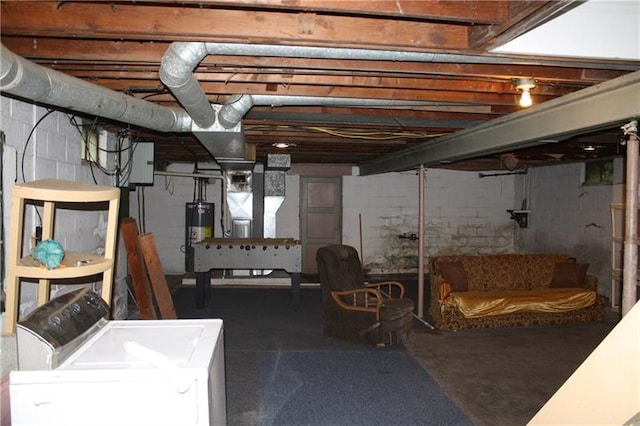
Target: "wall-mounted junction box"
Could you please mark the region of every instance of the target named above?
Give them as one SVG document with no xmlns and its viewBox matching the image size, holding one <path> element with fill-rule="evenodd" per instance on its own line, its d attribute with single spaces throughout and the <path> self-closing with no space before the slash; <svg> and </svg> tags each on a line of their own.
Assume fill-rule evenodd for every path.
<svg viewBox="0 0 640 426">
<path fill-rule="evenodd" d="M 129 178 L 129 184 L 153 184 L 154 180 L 154 143 L 150 142 L 138 142 L 132 144 L 131 171 Z"/>
</svg>

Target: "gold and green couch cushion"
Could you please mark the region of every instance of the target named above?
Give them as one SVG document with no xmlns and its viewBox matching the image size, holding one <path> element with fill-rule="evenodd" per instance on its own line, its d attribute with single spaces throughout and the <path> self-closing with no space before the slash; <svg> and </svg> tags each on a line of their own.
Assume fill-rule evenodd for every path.
<svg viewBox="0 0 640 426">
<path fill-rule="evenodd" d="M 597 294 L 597 277 L 586 274 L 588 265 L 577 263 L 573 257 L 561 254 L 498 254 L 494 255 L 454 255 L 433 257 L 430 262 L 430 284 L 431 296 L 430 315 L 441 330 L 456 330 L 466 328 L 480 328 L 602 321 L 607 300 L 604 296 Z"/>
</svg>

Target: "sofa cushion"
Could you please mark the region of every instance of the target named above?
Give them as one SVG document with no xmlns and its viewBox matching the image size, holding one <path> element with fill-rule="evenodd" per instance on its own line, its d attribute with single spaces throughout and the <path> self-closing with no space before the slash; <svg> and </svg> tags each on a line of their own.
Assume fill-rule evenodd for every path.
<svg viewBox="0 0 640 426">
<path fill-rule="evenodd" d="M 590 290 L 574 288 L 549 288 L 537 290 L 501 290 L 476 292 L 472 291 L 467 292 L 451 293 L 449 297 L 445 299 L 443 303 L 448 306 L 454 306 L 467 318 L 475 318 L 487 316 L 508 314 L 518 312 L 565 312 L 584 308 L 596 303 L 596 293 Z"/>
<path fill-rule="evenodd" d="M 553 276 L 555 264 L 559 262 L 570 263 L 575 263 L 576 260 L 565 254 L 529 254 L 525 265 L 523 271 L 529 278 L 530 284 L 530 289 L 540 289 L 547 288 Z"/>
<path fill-rule="evenodd" d="M 574 287 L 583 288 L 585 284 L 586 274 L 589 264 L 587 263 L 579 263 L 558 262 L 555 265 L 552 279 L 548 288 L 572 288 Z"/>
<path fill-rule="evenodd" d="M 461 256 L 459 259 L 462 263 L 467 276 L 468 286 L 470 291 L 479 290 L 485 290 L 484 267 L 484 260 L 483 256 Z"/>
<path fill-rule="evenodd" d="M 447 262 L 461 262 L 467 277 L 468 288 L 470 291 L 479 290 L 477 291 L 485 290 L 485 284 L 483 262 L 484 264 L 484 256 L 474 255 L 447 255 L 443 256 L 439 256 L 432 259 L 431 265 L 433 273 L 441 275 L 440 264 Z"/>
<path fill-rule="evenodd" d="M 500 254 L 496 255 L 487 255 L 483 256 L 484 260 L 483 269 L 483 277 L 485 281 L 484 285 L 486 290 L 528 290 L 530 287 L 530 278 L 528 273 L 525 273 L 528 255 L 520 254 Z"/>
<path fill-rule="evenodd" d="M 443 278 L 451 287 L 452 291 L 468 291 L 469 289 L 466 271 L 461 261 L 454 261 L 452 262 L 440 262 L 439 264 L 440 272 Z"/>
</svg>

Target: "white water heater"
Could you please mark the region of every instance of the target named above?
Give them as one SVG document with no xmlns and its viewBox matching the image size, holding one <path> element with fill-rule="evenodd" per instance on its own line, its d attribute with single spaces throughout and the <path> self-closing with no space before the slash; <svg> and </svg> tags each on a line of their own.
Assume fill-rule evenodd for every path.
<svg viewBox="0 0 640 426">
<path fill-rule="evenodd" d="M 214 237 L 214 214 L 215 204 L 199 200 L 190 203 L 186 203 L 185 216 L 185 270 L 188 272 L 194 272 L 193 255 L 193 245 L 205 239 Z"/>
</svg>

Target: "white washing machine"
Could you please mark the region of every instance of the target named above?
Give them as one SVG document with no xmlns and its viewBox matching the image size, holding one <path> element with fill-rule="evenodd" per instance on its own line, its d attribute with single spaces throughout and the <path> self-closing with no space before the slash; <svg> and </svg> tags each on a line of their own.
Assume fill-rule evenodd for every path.
<svg viewBox="0 0 640 426">
<path fill-rule="evenodd" d="M 91 297 L 91 304 L 95 304 L 94 295 L 83 291 L 55 308 L 43 313 L 34 321 L 33 314 L 17 325 L 18 370 L 10 373 L 10 397 L 12 425 L 166 425 L 226 425 L 226 405 L 223 322 L 219 319 L 98 321 L 78 327 L 79 320 L 62 313 L 70 309 L 84 318 L 92 316 L 81 313 L 87 310 L 82 298 Z M 71 338 L 63 330 L 73 329 L 77 337 Z M 65 327 L 65 322 L 73 323 L 71 327 Z"/>
</svg>

